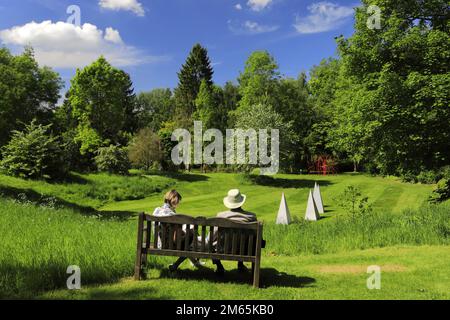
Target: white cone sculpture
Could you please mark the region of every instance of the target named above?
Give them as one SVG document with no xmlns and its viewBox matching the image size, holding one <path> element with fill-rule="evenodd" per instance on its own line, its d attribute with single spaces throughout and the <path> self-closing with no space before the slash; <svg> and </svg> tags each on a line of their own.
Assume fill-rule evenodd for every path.
<svg viewBox="0 0 450 320">
<path fill-rule="evenodd" d="M 285 195 L 283 192 L 276 222 L 276 224 L 288 225 L 292 222 L 290 213 L 285 196 Z"/>
<path fill-rule="evenodd" d="M 306 211 L 305 220 L 312 221 L 316 221 L 320 219 L 320 216 L 315 203 L 313 195 L 313 192 L 310 190 L 308 201 L 308 203 Z"/>
<path fill-rule="evenodd" d="M 322 198 L 319 184 L 316 182 L 313 194 L 314 200 L 316 204 L 319 214 L 324 214 L 324 209 L 323 202 Z"/>
</svg>

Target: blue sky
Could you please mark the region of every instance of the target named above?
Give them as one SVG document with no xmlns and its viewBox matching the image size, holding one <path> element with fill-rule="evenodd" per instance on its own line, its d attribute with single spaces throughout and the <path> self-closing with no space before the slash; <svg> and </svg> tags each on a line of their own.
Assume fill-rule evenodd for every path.
<svg viewBox="0 0 450 320">
<path fill-rule="evenodd" d="M 282 74 L 293 77 L 317 64 L 324 58 L 334 55 L 336 51 L 335 37 L 340 35 L 349 36 L 353 33 L 353 8 L 359 4 L 357 0 L 322 1 L 300 0 L 81 0 L 24 0 L 18 1 L 0 0 L 0 42 L 16 53 L 21 51 L 24 45 L 31 44 L 36 49 L 36 57 L 41 64 L 49 65 L 59 72 L 66 82 L 73 76 L 77 67 L 83 67 L 102 53 L 115 65 L 130 73 L 137 92 L 163 87 L 175 87 L 177 83 L 177 73 L 193 45 L 198 42 L 208 48 L 215 72 L 214 81 L 219 84 L 236 79 L 250 53 L 256 50 L 268 50 L 278 61 Z M 66 13 L 69 5 L 76 5 L 80 8 L 81 24 L 77 25 L 77 20 L 66 21 L 76 12 Z"/>
</svg>

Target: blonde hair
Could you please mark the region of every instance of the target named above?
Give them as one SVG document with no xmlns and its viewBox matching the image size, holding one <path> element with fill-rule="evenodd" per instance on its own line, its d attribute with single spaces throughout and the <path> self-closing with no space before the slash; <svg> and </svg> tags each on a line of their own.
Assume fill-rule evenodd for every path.
<svg viewBox="0 0 450 320">
<path fill-rule="evenodd" d="M 175 190 L 171 190 L 165 194 L 164 201 L 165 203 L 170 205 L 172 208 L 174 207 L 180 203 L 182 199 L 182 196 Z"/>
</svg>

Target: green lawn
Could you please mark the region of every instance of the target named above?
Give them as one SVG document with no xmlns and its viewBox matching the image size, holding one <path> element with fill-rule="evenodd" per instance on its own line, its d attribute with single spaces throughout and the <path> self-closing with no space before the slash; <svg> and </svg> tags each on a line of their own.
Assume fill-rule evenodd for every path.
<svg viewBox="0 0 450 320">
<path fill-rule="evenodd" d="M 171 275 L 163 269 L 153 269 L 145 281 L 137 282 L 128 277 L 113 285 L 83 287 L 81 291 L 71 291 L 65 290 L 47 293 L 39 297 L 45 299 L 217 299 L 221 300 L 232 299 L 242 300 L 251 299 L 266 299 L 270 300 L 287 299 L 450 299 L 450 276 L 449 272 L 450 258 L 449 247 L 429 246 L 422 247 L 396 247 L 347 252 L 336 254 L 288 257 L 282 256 L 264 256 L 262 268 L 262 289 L 254 289 L 249 284 L 251 279 L 249 274 L 239 274 L 236 270 L 236 264 L 226 263 L 225 267 L 231 270 L 222 278 L 218 279 L 213 272 L 213 267 L 209 262 L 205 271 L 194 271 L 187 265 L 175 275 Z M 369 290 L 366 284 L 368 277 L 367 268 L 372 265 L 381 266 L 381 290 Z"/>
<path fill-rule="evenodd" d="M 405 184 L 394 178 L 384 178 L 350 174 L 332 176 L 278 175 L 274 178 L 262 177 L 250 178 L 235 174 L 205 174 L 155 175 L 141 176 L 136 172 L 131 177 L 122 177 L 99 174 L 85 175 L 73 174 L 68 181 L 57 183 L 24 180 L 0 175 L 0 231 L 2 243 L 0 247 L 0 298 L 17 297 L 21 298 L 66 299 L 145 299 L 345 299 L 349 298 L 366 299 L 448 299 L 450 271 L 449 265 L 450 203 L 434 206 L 424 205 L 433 186 Z M 168 275 L 167 266 L 174 258 L 152 258 L 148 270 L 148 281 L 132 282 L 137 224 L 136 213 L 142 211 L 150 212 L 161 203 L 164 192 L 172 187 L 178 189 L 184 197 L 178 213 L 209 216 L 223 210 L 222 199 L 230 188 L 238 187 L 249 197 L 245 209 L 253 211 L 265 222 L 264 235 L 268 245 L 263 251 L 262 265 L 263 289 L 255 290 L 250 285 L 249 275 L 237 274 L 234 264 L 225 263 L 230 270 L 222 280 L 216 277 L 209 261 L 206 270 L 191 270 L 186 262 L 177 275 Z M 363 220 L 353 218 L 333 203 L 347 185 L 359 186 L 375 208 L 374 212 Z M 307 196 L 315 181 L 320 182 L 328 217 L 315 223 L 307 223 L 302 220 L 306 205 Z M 274 222 L 282 192 L 285 192 L 291 212 L 299 221 L 291 226 L 276 226 Z M 69 265 L 81 266 L 83 290 L 76 292 L 64 290 L 67 277 L 66 270 Z M 365 285 L 368 275 L 366 271 L 368 265 L 380 265 L 382 269 L 382 290 L 368 290 Z"/>
<path fill-rule="evenodd" d="M 177 190 L 182 194 L 183 200 L 177 212 L 197 216 L 212 216 L 221 211 L 225 210 L 222 201 L 229 189 L 240 188 L 242 193 L 248 195 L 245 209 L 256 213 L 260 219 L 269 222 L 275 221 L 282 194 L 284 191 L 292 215 L 300 219 L 304 217 L 309 191 L 314 185 L 315 181 L 319 181 L 328 217 L 346 213 L 335 204 L 335 200 L 342 192 L 345 186 L 349 185 L 358 186 L 364 195 L 368 196 L 375 209 L 398 213 L 407 208 L 416 208 L 425 203 L 432 189 L 429 185 L 417 185 L 401 183 L 398 178 L 385 178 L 356 174 L 349 174 L 330 176 L 304 175 L 278 175 L 274 178 L 266 177 L 252 184 L 240 175 L 221 173 L 213 174 L 197 174 L 183 175 L 176 185 Z M 125 201 L 118 203 L 109 203 L 100 210 L 128 211 L 139 212 L 152 212 L 155 207 L 161 205 L 163 194 L 161 193 L 136 201 Z"/>
</svg>

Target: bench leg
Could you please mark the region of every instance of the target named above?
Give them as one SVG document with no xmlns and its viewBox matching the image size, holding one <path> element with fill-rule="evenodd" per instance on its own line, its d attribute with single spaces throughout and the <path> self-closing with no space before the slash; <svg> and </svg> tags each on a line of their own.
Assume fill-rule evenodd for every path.
<svg viewBox="0 0 450 320">
<path fill-rule="evenodd" d="M 255 288 L 259 288 L 260 286 L 260 263 L 259 259 L 254 263 L 252 264 L 253 274 L 253 285 Z"/>
<path fill-rule="evenodd" d="M 142 256 L 141 252 L 138 251 L 136 259 L 135 268 L 135 272 L 134 279 L 138 281 L 142 278 Z"/>
</svg>

